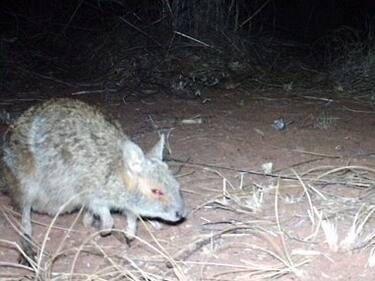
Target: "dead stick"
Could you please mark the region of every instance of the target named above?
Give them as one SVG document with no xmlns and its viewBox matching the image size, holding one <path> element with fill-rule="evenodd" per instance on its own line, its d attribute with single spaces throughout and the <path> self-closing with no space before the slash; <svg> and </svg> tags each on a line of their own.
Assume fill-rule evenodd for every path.
<svg viewBox="0 0 375 281">
<path fill-rule="evenodd" d="M 120 17 L 120 18 L 124 23 L 128 24 L 128 25 L 136 30 L 151 40 L 155 43 L 160 47 L 162 47 L 162 44 L 160 43 L 145 32 L 125 19 L 124 17 Z"/>
<path fill-rule="evenodd" d="M 186 246 L 186 247 L 177 252 L 173 257 L 173 260 L 179 261 L 187 259 L 190 256 L 195 252 L 204 246 L 210 243 L 212 240 L 217 239 L 223 235 L 229 233 L 239 230 L 247 230 L 251 227 L 233 227 L 221 231 L 217 233 L 209 235 L 205 235 L 204 237 L 199 238 Z M 169 261 L 165 263 L 168 268 L 172 268 L 172 265 Z"/>
<path fill-rule="evenodd" d="M 321 157 L 319 158 L 311 159 L 304 161 L 299 162 L 286 167 L 283 167 L 274 171 L 274 173 L 277 173 L 287 169 L 294 168 L 298 166 L 299 166 L 313 162 L 318 161 L 323 159 L 323 157 Z"/>
<path fill-rule="evenodd" d="M 189 39 L 197 43 L 201 44 L 206 47 L 213 48 L 212 46 L 208 44 L 197 39 L 183 33 L 176 31 L 174 31 L 174 33 L 181 36 Z"/>
<path fill-rule="evenodd" d="M 332 158 L 336 159 L 337 158 L 341 158 L 341 156 L 336 155 L 332 155 L 320 153 L 313 152 L 301 150 L 295 149 L 297 150 L 291 150 L 298 153 L 299 153 L 311 155 L 315 156 L 319 156 L 328 158 Z"/>
</svg>

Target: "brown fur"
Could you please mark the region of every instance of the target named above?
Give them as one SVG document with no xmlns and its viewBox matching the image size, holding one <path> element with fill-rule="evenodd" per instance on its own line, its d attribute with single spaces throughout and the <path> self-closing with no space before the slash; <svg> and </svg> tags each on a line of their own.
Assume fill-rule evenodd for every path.
<svg viewBox="0 0 375 281">
<path fill-rule="evenodd" d="M 55 99 L 31 108 L 18 118 L 6 134 L 3 151 L 4 172 L 11 196 L 22 211 L 22 223 L 24 235 L 31 237 L 32 232 L 31 221 L 31 212 L 35 211 L 55 215 L 66 202 L 71 202 L 65 206 L 64 212 L 70 212 L 83 207 L 86 211 L 85 222 L 92 222 L 96 216 L 100 218 L 102 231 L 107 230 L 113 226 L 113 220 L 110 213 L 112 209 L 121 210 L 127 217 L 129 238 L 135 236 L 138 216 L 156 217 L 171 221 L 177 221 L 184 217 L 186 213 L 184 202 L 179 189 L 179 185 L 170 172 L 167 166 L 162 160 L 162 153 L 164 145 L 164 135 L 147 155 L 126 136 L 118 122 L 110 120 L 97 109 L 77 100 L 63 99 Z"/>
</svg>

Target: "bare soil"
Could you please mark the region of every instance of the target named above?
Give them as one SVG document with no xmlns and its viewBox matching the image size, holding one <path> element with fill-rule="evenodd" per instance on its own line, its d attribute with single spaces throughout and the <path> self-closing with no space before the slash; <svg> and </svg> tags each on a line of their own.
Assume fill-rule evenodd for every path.
<svg viewBox="0 0 375 281">
<path fill-rule="evenodd" d="M 125 99 L 121 96 L 104 97 L 99 95 L 79 96 L 86 101 L 97 104 L 119 118 L 129 135 L 147 151 L 157 139 L 157 129 L 167 133 L 170 128 L 169 143 L 171 151 L 169 165 L 177 174 L 190 212 L 187 220 L 177 225 L 162 225 L 162 229 L 155 229 L 148 223 L 140 224 L 137 240 L 129 247 L 117 240 L 114 236 L 100 237 L 95 228 L 85 229 L 77 213 L 59 216 L 52 226 L 52 218 L 42 214 L 34 214 L 34 240 L 40 245 L 47 243 L 39 274 L 51 279 L 66 279 L 71 276 L 78 280 L 269 280 L 356 280 L 369 281 L 375 280 L 375 271 L 369 259 L 374 242 L 375 220 L 372 215 L 374 198 L 375 140 L 375 112 L 373 108 L 348 97 L 332 93 L 313 92 L 251 91 L 239 89 L 235 91 L 210 90 L 200 99 L 187 99 L 182 97 L 162 94 L 136 99 Z M 0 197 L 0 278 L 16 279 L 21 277 L 34 278 L 35 272 L 17 267 L 18 250 L 15 246 L 19 237 L 13 226 L 20 222 L 20 216 L 3 193 Z M 365 222 L 356 240 L 347 247 L 343 242 L 357 214 L 359 222 Z M 324 220 L 337 227 L 338 247 L 329 246 L 323 228 Z M 7 103 L 8 108 L 24 108 L 34 103 L 10 98 Z M 271 124 L 281 116 L 287 121 L 286 130 L 277 130 Z M 125 218 L 120 214 L 115 214 L 115 226 L 120 229 L 125 229 Z M 309 181 L 330 170 L 345 166 L 351 167 L 321 177 L 321 181 Z M 273 176 L 264 175 L 262 167 L 266 163 L 273 163 Z M 167 264 L 167 255 L 175 261 L 174 267 Z"/>
</svg>

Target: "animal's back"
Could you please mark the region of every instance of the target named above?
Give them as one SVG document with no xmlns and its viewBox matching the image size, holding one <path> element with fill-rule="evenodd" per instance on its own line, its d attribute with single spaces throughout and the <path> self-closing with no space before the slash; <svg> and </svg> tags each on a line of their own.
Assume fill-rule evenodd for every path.
<svg viewBox="0 0 375 281">
<path fill-rule="evenodd" d="M 90 197 L 86 194 L 80 197 L 80 193 L 100 192 L 100 187 L 105 185 L 105 181 L 111 174 L 121 158 L 120 144 L 126 137 L 118 124 L 109 121 L 95 108 L 77 100 L 60 99 L 49 101 L 29 109 L 12 125 L 5 138 L 4 158 L 11 171 L 5 171 L 9 182 L 13 182 L 11 189 L 12 198 L 22 207 L 25 201 L 33 202 L 33 210 L 55 214 L 61 205 L 74 198 L 65 210 L 70 211 L 81 206 Z"/>
</svg>

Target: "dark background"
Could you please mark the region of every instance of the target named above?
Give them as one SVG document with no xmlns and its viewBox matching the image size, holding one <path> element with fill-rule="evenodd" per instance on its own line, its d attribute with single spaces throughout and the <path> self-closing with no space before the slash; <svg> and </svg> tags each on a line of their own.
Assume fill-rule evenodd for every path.
<svg viewBox="0 0 375 281">
<path fill-rule="evenodd" d="M 102 31 L 119 23 L 117 17 L 124 16 L 135 24 L 150 25 L 155 21 L 160 20 L 159 24 L 169 25 L 172 16 L 165 10 L 166 6 L 163 1 L 92 1 L 88 0 L 70 1 L 1 1 L 0 8 L 2 37 L 16 37 L 33 36 L 41 32 L 60 33 Z M 369 31 L 375 13 L 375 3 L 371 1 L 337 0 L 316 1 L 312 0 L 307 1 L 293 0 L 286 1 L 280 0 L 273 1 L 186 1 L 179 15 L 174 16 L 180 16 L 179 28 L 186 29 L 191 25 L 188 21 L 192 6 L 206 8 L 208 2 L 215 2 L 219 3 L 223 12 L 229 12 L 231 5 L 235 2 L 239 8 L 239 19 L 244 21 L 265 3 L 265 7 L 251 21 L 253 26 L 257 26 L 258 30 L 252 32 L 259 31 L 260 27 L 267 32 L 272 32 L 305 42 L 311 42 L 342 26 L 360 29 Z M 234 11 L 224 16 L 229 24 L 221 26 L 229 31 L 233 27 Z M 244 31 L 250 31 L 247 24 L 240 29 Z M 169 1 L 170 5 L 175 5 L 181 1 Z M 200 27 L 202 29 L 210 29 L 209 25 Z M 212 22 L 212 26 L 217 23 Z"/>
<path fill-rule="evenodd" d="M 252 60 L 252 65 L 256 64 L 266 66 L 274 63 L 276 58 L 281 60 L 280 64 L 291 59 L 291 55 L 315 68 L 333 73 L 352 57 L 355 49 L 355 56 L 367 55 L 373 44 L 375 1 L 334 0 L 316 1 L 286 0 L 224 1 L 99 1 L 95 0 L 61 1 L 51 1 L 0 1 L 0 34 L 1 89 L 8 91 L 16 91 L 28 81 L 27 85 L 36 84 L 45 76 L 54 77 L 55 82 L 61 79 L 66 82 L 80 80 L 88 81 L 97 80 L 108 72 L 121 59 L 144 55 L 157 52 L 159 57 L 165 57 L 182 48 L 189 48 L 197 52 L 216 52 L 229 57 Z M 195 41 L 180 35 L 180 33 L 192 37 Z M 208 49 L 202 42 L 212 46 Z M 263 50 L 270 48 L 268 53 Z"/>
</svg>

